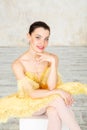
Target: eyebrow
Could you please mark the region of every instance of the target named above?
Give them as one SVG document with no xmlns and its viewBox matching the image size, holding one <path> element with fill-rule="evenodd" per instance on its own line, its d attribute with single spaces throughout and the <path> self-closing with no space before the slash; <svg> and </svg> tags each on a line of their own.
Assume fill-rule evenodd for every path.
<svg viewBox="0 0 87 130">
<path fill-rule="evenodd" d="M 37 35 L 41 37 L 43 37 L 39 34 L 35 34 Z M 48 36 L 44 38 L 49 38 L 49 36 Z"/>
<path fill-rule="evenodd" d="M 38 34 L 37 34 L 35 35 L 42 36 Z"/>
</svg>

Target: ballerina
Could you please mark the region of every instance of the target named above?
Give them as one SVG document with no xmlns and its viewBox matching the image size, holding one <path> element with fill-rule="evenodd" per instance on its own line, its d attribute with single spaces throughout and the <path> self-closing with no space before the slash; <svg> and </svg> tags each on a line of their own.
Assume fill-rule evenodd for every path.
<svg viewBox="0 0 87 130">
<path fill-rule="evenodd" d="M 12 117 L 16 117 L 20 118 L 24 117 L 28 117 L 33 115 L 37 115 L 46 114 L 48 118 L 48 129 L 46 130 L 61 130 L 61 126 L 62 120 L 70 129 L 71 130 L 81 130 L 76 120 L 73 112 L 71 109 L 71 107 L 73 103 L 73 94 L 87 94 L 87 86 L 86 84 L 82 84 L 78 82 L 74 82 L 64 83 L 63 82 L 58 71 L 58 62 L 59 62 L 58 58 L 55 54 L 44 51 L 47 46 L 49 41 L 50 33 L 50 28 L 45 22 L 39 21 L 35 21 L 37 22 L 32 23 L 29 29 L 29 31 L 27 35 L 29 42 L 29 46 L 28 50 L 15 60 L 12 64 L 12 68 L 17 80 L 18 92 L 16 93 L 0 99 L 0 120 L 3 122 Z"/>
</svg>

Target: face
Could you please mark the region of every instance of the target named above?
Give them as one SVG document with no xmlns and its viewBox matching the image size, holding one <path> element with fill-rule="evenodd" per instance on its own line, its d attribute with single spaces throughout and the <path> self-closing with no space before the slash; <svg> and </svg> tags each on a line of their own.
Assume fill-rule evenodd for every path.
<svg viewBox="0 0 87 130">
<path fill-rule="evenodd" d="M 50 34 L 49 30 L 47 30 L 41 27 L 37 28 L 33 31 L 35 32 L 32 32 L 31 36 L 29 33 L 28 36 L 30 44 L 30 48 L 37 52 L 43 52 L 46 47 L 47 47 L 49 39 Z"/>
</svg>

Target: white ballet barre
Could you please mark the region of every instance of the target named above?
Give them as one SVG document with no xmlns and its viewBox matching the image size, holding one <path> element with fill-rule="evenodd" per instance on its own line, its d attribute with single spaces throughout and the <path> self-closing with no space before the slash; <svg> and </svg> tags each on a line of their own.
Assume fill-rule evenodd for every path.
<svg viewBox="0 0 87 130">
<path fill-rule="evenodd" d="M 19 130 L 47 130 L 48 119 L 47 118 L 45 115 L 40 115 L 42 116 L 34 116 L 30 118 L 21 118 L 19 121 Z M 64 124 L 62 124 L 62 130 L 69 130 L 69 128 L 66 128 L 68 127 Z"/>
</svg>

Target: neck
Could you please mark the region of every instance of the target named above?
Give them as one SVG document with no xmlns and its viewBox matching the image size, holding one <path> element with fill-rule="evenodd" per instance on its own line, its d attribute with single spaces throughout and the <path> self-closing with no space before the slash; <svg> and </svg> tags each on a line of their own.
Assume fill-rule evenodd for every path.
<svg viewBox="0 0 87 130">
<path fill-rule="evenodd" d="M 32 58 L 36 58 L 37 56 L 37 52 L 30 47 L 28 51 L 28 55 Z"/>
<path fill-rule="evenodd" d="M 31 48 L 29 48 L 28 53 L 29 51 L 29 55 L 32 55 L 30 56 L 35 57 L 37 54 L 38 53 Z"/>
</svg>

